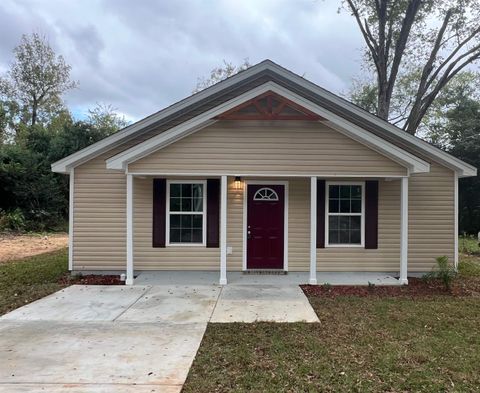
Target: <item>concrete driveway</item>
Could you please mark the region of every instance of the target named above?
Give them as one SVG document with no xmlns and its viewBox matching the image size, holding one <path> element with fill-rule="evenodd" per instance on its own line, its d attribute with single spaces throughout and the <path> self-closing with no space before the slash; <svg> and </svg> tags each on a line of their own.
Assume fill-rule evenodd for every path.
<svg viewBox="0 0 480 393">
<path fill-rule="evenodd" d="M 279 287 L 244 285 L 220 287 L 216 285 L 157 285 L 153 286 L 72 286 L 0 317 L 0 392 L 90 392 L 94 393 L 125 392 L 180 392 L 205 331 L 208 322 L 252 322 L 258 320 L 286 322 L 300 321 L 317 322 L 317 317 L 299 287 L 295 285 Z"/>
</svg>

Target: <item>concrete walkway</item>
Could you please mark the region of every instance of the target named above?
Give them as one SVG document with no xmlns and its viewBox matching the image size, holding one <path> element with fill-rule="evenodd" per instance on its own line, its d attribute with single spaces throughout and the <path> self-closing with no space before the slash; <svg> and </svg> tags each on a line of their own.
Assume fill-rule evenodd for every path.
<svg viewBox="0 0 480 393">
<path fill-rule="evenodd" d="M 271 286 L 267 285 L 231 285 L 224 287 L 205 283 L 204 285 L 136 285 L 131 287 L 117 286 L 72 286 L 0 317 L 0 392 L 90 392 L 94 393 L 127 392 L 180 392 L 203 336 L 208 322 L 245 322 L 262 321 L 293 322 L 297 321 L 318 322 L 317 317 L 298 285 Z"/>
</svg>

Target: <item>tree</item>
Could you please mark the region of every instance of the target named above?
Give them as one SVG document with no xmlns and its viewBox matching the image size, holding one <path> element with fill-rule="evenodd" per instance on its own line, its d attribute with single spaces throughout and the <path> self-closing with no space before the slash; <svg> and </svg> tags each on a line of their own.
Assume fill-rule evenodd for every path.
<svg viewBox="0 0 480 393">
<path fill-rule="evenodd" d="M 474 88 L 474 84 L 467 82 L 478 78 L 477 74 L 465 73 L 454 83 L 449 85 L 434 105 L 437 109 L 430 115 L 429 124 L 429 132 L 426 137 L 433 143 L 462 160 L 476 167 L 480 167 L 480 99 L 478 90 Z M 476 176 L 459 180 L 459 231 L 471 234 L 477 234 L 480 230 L 480 178 Z"/>
<path fill-rule="evenodd" d="M 95 128 L 99 130 L 103 130 L 107 136 L 125 127 L 129 124 L 125 117 L 118 114 L 115 109 L 110 105 L 98 103 L 93 109 L 88 109 L 88 122 Z"/>
<path fill-rule="evenodd" d="M 223 60 L 223 65 L 212 69 L 208 78 L 198 78 L 196 88 L 191 92 L 194 94 L 199 92 L 225 79 L 249 68 L 251 65 L 247 57 L 240 65 L 236 66 L 233 63 Z"/>
<path fill-rule="evenodd" d="M 442 122 L 446 121 L 445 113 L 456 105 L 456 100 L 463 95 L 472 99 L 480 99 L 480 92 L 478 89 L 480 82 L 480 74 L 470 71 L 464 71 L 459 73 L 441 90 L 429 109 L 423 117 L 421 123 L 417 129 L 417 134 L 428 139 L 432 142 L 445 148 L 446 146 L 438 139 L 444 136 L 436 133 L 435 128 Z M 415 91 L 419 76 L 418 73 L 411 72 L 411 74 L 403 75 L 397 80 L 397 88 L 392 96 L 391 103 L 391 112 L 396 114 L 389 118 L 390 123 L 401 126 L 407 114 L 411 104 L 411 98 Z M 357 105 L 373 114 L 377 113 L 377 106 L 378 102 L 377 98 L 378 86 L 374 81 L 363 81 L 355 80 L 348 94 L 350 100 Z"/>
<path fill-rule="evenodd" d="M 6 76 L 0 79 L 0 94 L 4 101 L 13 101 L 18 103 L 19 110 L 17 114 L 19 121 L 34 126 L 38 121 L 39 115 L 55 112 L 64 105 L 60 97 L 67 91 L 76 87 L 77 83 L 70 79 L 70 67 L 61 55 L 57 56 L 45 38 L 36 33 L 29 35 L 23 35 L 20 43 L 14 50 L 14 60 Z"/>
<path fill-rule="evenodd" d="M 480 58 L 480 2 L 472 0 L 343 0 L 343 4 L 355 19 L 366 43 L 366 60 L 376 77 L 377 115 L 387 120 L 394 118 L 401 119 L 403 129 L 414 135 L 423 118 L 442 89 L 461 71 Z M 391 109 L 392 99 L 400 78 L 407 78 L 415 73 L 419 77 L 411 79 L 410 83 L 416 81 L 415 85 L 410 85 L 409 104 L 407 108 L 402 108 L 403 113 Z"/>
</svg>

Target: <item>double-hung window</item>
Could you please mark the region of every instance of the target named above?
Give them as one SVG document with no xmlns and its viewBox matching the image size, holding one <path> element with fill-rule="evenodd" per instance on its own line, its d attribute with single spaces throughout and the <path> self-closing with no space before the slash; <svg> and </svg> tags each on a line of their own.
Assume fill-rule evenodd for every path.
<svg viewBox="0 0 480 393">
<path fill-rule="evenodd" d="M 190 182 L 172 180 L 167 183 L 167 239 L 167 245 L 205 245 L 206 205 L 206 185 L 204 181 Z"/>
<path fill-rule="evenodd" d="M 327 183 L 326 203 L 327 215 L 327 229 L 326 233 L 328 246 L 363 246 L 364 242 L 363 224 L 364 220 L 364 183 L 342 182 L 337 183 Z"/>
</svg>

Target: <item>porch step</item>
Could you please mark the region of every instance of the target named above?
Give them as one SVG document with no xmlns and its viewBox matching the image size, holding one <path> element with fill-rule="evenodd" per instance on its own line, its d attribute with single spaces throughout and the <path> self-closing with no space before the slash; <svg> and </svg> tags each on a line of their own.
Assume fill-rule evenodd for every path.
<svg viewBox="0 0 480 393">
<path fill-rule="evenodd" d="M 252 269 L 244 271 L 243 270 L 243 274 L 250 275 L 286 275 L 288 272 L 284 270 L 274 269 Z"/>
</svg>

